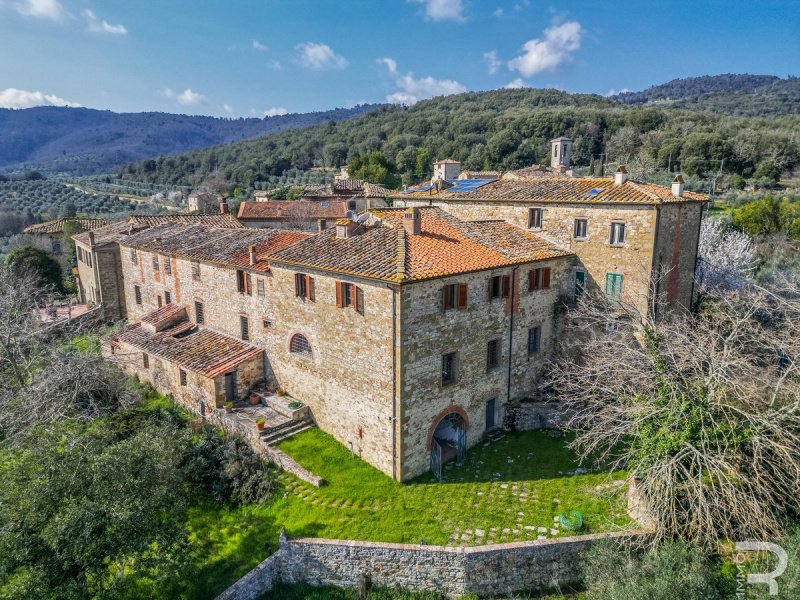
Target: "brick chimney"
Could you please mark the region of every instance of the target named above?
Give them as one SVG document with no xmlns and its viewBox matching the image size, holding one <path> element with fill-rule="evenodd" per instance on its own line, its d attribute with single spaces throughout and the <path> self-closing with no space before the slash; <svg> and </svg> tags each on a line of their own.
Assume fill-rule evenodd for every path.
<svg viewBox="0 0 800 600">
<path fill-rule="evenodd" d="M 250 245 L 249 247 L 248 245 L 249 259 L 249 264 L 252 266 L 256 264 L 257 263 L 257 259 L 255 247 L 254 245 Z"/>
<path fill-rule="evenodd" d="M 95 235 L 94 231 L 89 231 L 88 234 L 89 242 L 89 246 L 93 248 L 95 245 Z"/>
<path fill-rule="evenodd" d="M 409 208 L 404 212 L 403 219 L 403 225 L 406 232 L 412 235 L 421 235 L 421 212 L 419 208 Z"/>
<path fill-rule="evenodd" d="M 617 170 L 614 176 L 614 185 L 622 185 L 627 181 L 628 177 L 627 171 L 624 165 L 620 165 Z"/>
<path fill-rule="evenodd" d="M 223 201 L 220 202 L 219 206 L 220 214 L 230 214 L 230 210 L 229 206 L 227 202 L 223 200 Z"/>
<path fill-rule="evenodd" d="M 684 189 L 684 180 L 681 175 L 677 175 L 673 181 L 672 186 L 672 194 L 675 196 L 682 197 Z"/>
</svg>

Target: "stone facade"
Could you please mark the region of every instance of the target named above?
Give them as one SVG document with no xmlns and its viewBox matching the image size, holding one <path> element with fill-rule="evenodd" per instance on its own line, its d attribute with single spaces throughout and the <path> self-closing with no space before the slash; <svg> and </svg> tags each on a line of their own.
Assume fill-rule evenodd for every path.
<svg viewBox="0 0 800 600">
<path fill-rule="evenodd" d="M 473 201 L 453 200 L 441 201 L 432 196 L 431 199 L 411 198 L 399 201 L 407 206 L 437 206 L 464 220 L 501 219 L 525 228 L 529 226 L 529 208 L 542 208 L 542 227 L 534 230 L 575 253 L 579 257 L 574 269 L 585 273 L 586 289 L 605 291 L 606 274 L 623 274 L 623 299 L 643 314 L 648 314 L 653 300 L 651 293 L 652 278 L 659 273 L 668 280 L 657 293 L 660 300 L 674 307 L 691 307 L 702 203 L 677 203 L 660 205 L 565 203 L 526 203 L 518 201 Z M 612 221 L 625 223 L 625 242 L 619 245 L 610 244 L 610 230 Z M 587 219 L 587 236 L 577 239 L 573 236 L 575 219 Z"/>
<path fill-rule="evenodd" d="M 126 301 L 124 295 L 123 272 L 121 266 L 119 246 L 115 243 L 111 244 L 95 245 L 86 244 L 76 241 L 79 294 L 79 300 L 83 303 L 102 307 L 103 318 L 108 321 L 118 321 L 127 318 Z"/>
<path fill-rule="evenodd" d="M 481 596 L 511 596 L 518 592 L 543 592 L 581 585 L 583 577 L 583 566 L 587 553 L 594 544 L 611 539 L 621 544 L 640 547 L 648 538 L 648 533 L 626 532 L 473 547 L 449 547 L 302 538 L 289 540 L 282 535 L 279 551 L 265 561 L 219 596 L 216 600 L 253 600 L 272 588 L 277 581 L 292 583 L 306 582 L 312 585 L 329 585 L 353 587 L 367 583 L 375 586 L 434 592 L 453 598 L 469 594 Z"/>
</svg>

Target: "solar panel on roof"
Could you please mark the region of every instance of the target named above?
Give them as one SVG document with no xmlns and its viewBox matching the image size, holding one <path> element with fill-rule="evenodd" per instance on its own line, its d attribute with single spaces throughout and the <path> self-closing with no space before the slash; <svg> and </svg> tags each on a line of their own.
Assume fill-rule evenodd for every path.
<svg viewBox="0 0 800 600">
<path fill-rule="evenodd" d="M 496 181 L 495 177 L 490 179 L 453 179 L 445 180 L 449 183 L 453 184 L 452 187 L 447 188 L 447 191 L 452 192 L 468 192 L 473 191 L 489 183 Z"/>
<path fill-rule="evenodd" d="M 422 192 L 430 190 L 433 188 L 433 185 L 425 185 L 425 186 L 410 188 L 407 189 L 402 191 L 401 194 L 408 194 L 416 192 Z"/>
<path fill-rule="evenodd" d="M 586 193 L 586 197 L 594 197 L 598 195 L 603 191 L 604 191 L 603 188 L 593 188 Z"/>
<path fill-rule="evenodd" d="M 323 201 L 321 202 L 320 203 L 320 207 L 325 208 L 329 207 L 329 203 L 327 201 Z"/>
</svg>

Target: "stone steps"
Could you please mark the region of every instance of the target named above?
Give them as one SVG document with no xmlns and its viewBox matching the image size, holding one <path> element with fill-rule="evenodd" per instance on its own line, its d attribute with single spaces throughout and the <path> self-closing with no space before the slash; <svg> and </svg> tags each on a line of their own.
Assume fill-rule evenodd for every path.
<svg viewBox="0 0 800 600">
<path fill-rule="evenodd" d="M 301 432 L 309 429 L 315 425 L 309 419 L 305 419 L 297 422 L 290 422 L 261 433 L 261 440 L 264 446 L 275 446 L 280 442 Z"/>
</svg>

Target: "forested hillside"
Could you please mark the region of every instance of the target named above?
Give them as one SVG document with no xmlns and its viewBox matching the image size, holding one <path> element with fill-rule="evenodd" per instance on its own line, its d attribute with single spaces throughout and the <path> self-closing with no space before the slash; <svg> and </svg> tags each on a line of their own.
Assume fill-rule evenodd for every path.
<svg viewBox="0 0 800 600">
<path fill-rule="evenodd" d="M 785 79 L 767 75 L 745 75 L 725 74 L 721 75 L 676 79 L 664 84 L 653 86 L 643 91 L 618 94 L 614 98 L 625 104 L 642 105 L 656 102 L 667 103 L 673 107 L 738 116 L 763 116 L 789 114 L 800 114 L 800 78 L 792 77 Z"/>
<path fill-rule="evenodd" d="M 151 182 L 194 185 L 216 173 L 235 185 L 248 187 L 291 168 L 337 167 L 358 156 L 378 149 L 392 162 L 406 183 L 428 176 L 433 159 L 450 158 L 460 160 L 466 169 L 513 169 L 549 160 L 549 140 L 563 134 L 573 139 L 573 163 L 579 167 L 603 162 L 625 162 L 637 177 L 669 169 L 702 178 L 719 172 L 771 181 L 800 163 L 799 116 L 786 116 L 763 119 L 746 119 L 658 106 L 629 106 L 595 95 L 570 94 L 554 90 L 506 89 L 434 98 L 409 107 L 383 107 L 357 119 L 333 123 L 171 157 L 149 159 L 122 168 L 121 177 Z"/>
<path fill-rule="evenodd" d="M 117 113 L 83 108 L 39 107 L 21 110 L 0 109 L 0 170 L 34 168 L 71 173 L 75 175 L 102 173 L 132 161 L 152 156 L 178 153 L 218 144 L 250 139 L 286 130 L 354 117 L 375 109 L 377 105 L 361 105 L 350 109 L 338 108 L 326 111 L 259 118 L 231 119 L 163 113 Z"/>
</svg>

